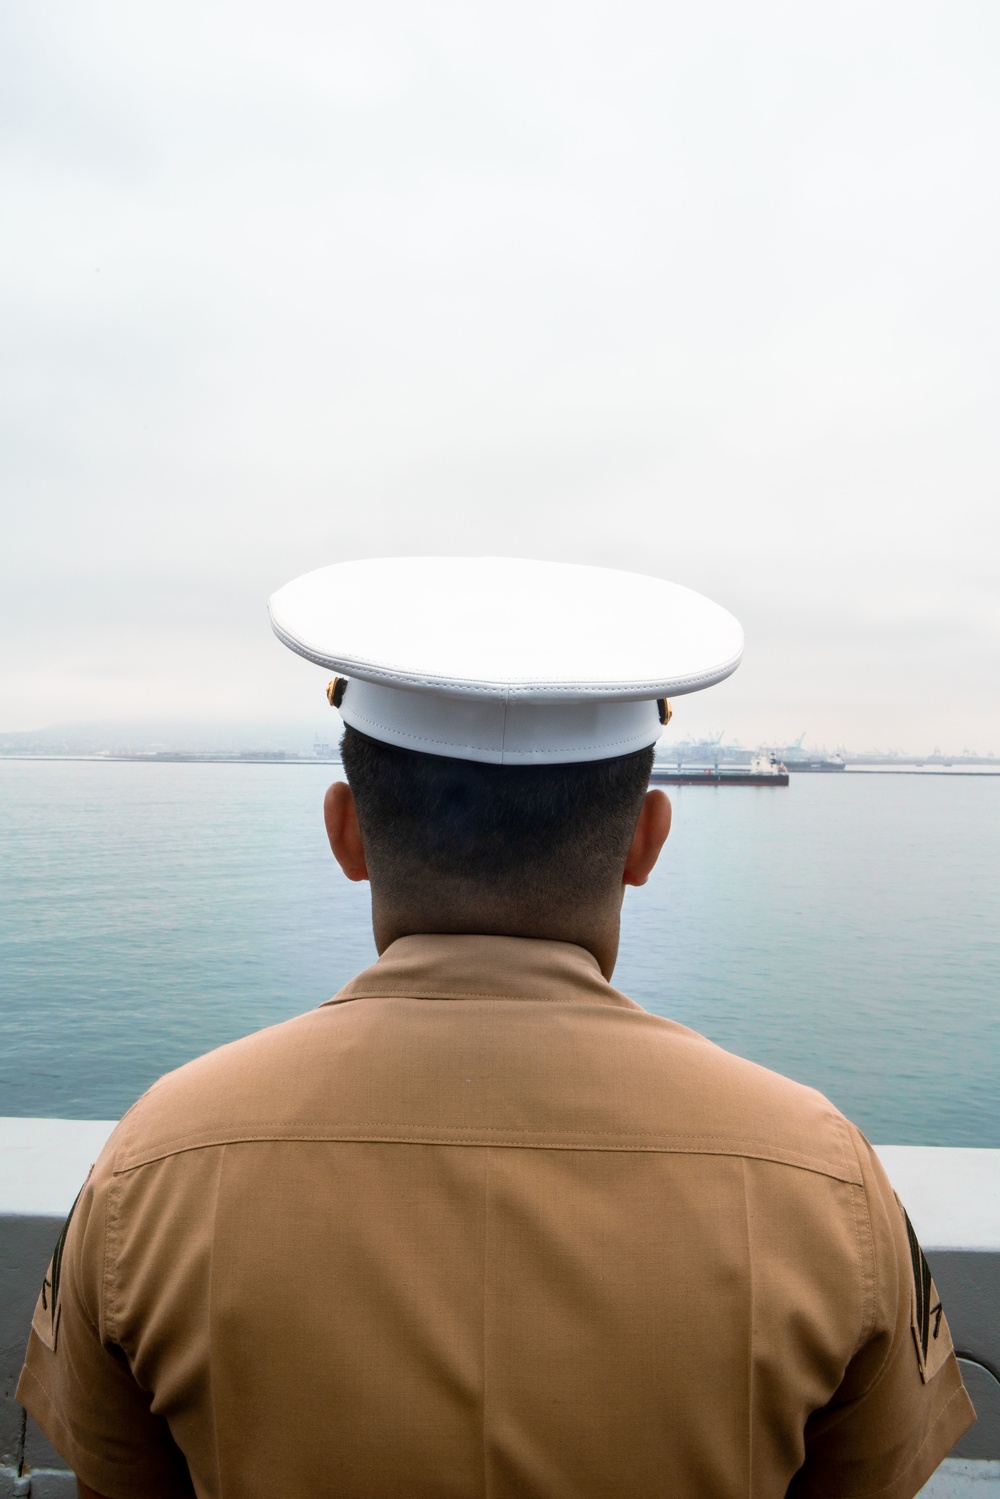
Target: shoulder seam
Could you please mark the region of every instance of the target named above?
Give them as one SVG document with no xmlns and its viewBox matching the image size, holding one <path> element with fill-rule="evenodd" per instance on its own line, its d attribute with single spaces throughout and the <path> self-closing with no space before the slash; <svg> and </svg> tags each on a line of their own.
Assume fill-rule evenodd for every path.
<svg viewBox="0 0 1000 1499">
<path fill-rule="evenodd" d="M 644 1138 L 657 1132 L 638 1132 L 610 1140 L 603 1131 L 588 1132 L 572 1130 L 529 1131 L 510 1127 L 465 1127 L 450 1134 L 442 1130 L 377 1130 L 365 1125 L 304 1126 L 278 1133 L 273 1125 L 262 1124 L 257 1130 L 220 1132 L 208 1138 L 186 1138 L 151 1148 L 115 1165 L 115 1176 L 120 1176 L 161 1160 L 198 1150 L 218 1149 L 237 1144 L 311 1143 L 426 1145 L 453 1148 L 479 1148 L 551 1150 L 630 1154 L 701 1155 L 763 1160 L 794 1170 L 804 1170 L 859 1187 L 846 1165 L 801 1154 L 796 1159 L 769 1141 L 736 1140 L 712 1135 L 661 1140 Z M 525 1140 L 524 1135 L 535 1133 L 539 1138 Z"/>
</svg>

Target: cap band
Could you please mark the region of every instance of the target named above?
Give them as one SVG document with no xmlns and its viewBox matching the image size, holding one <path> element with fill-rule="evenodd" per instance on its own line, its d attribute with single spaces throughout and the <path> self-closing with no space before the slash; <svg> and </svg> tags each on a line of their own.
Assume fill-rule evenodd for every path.
<svg viewBox="0 0 1000 1499">
<path fill-rule="evenodd" d="M 656 701 L 624 702 L 601 700 L 542 705 L 504 694 L 488 698 L 465 697 L 389 686 L 354 678 L 348 682 L 339 710 L 346 724 L 376 740 L 418 752 L 493 764 L 520 765 L 593 761 L 626 755 L 653 745 L 661 734 L 659 710 Z"/>
</svg>

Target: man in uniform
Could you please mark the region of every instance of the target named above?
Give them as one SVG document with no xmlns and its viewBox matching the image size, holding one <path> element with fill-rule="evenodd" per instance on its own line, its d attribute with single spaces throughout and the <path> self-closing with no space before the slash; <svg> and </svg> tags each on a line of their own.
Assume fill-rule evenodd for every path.
<svg viewBox="0 0 1000 1499">
<path fill-rule="evenodd" d="M 263 1499 L 278 1494 L 346 1499 L 751 1499 L 912 1497 L 974 1418 L 925 1261 L 877 1160 L 861 1134 L 820 1095 L 721 1050 L 677 1023 L 648 1014 L 611 986 L 624 887 L 645 883 L 670 827 L 670 803 L 647 783 L 669 696 L 712 685 L 737 667 L 743 642 L 736 620 L 701 596 L 654 579 L 602 570 L 490 559 L 398 559 L 321 568 L 275 594 L 271 622 L 285 644 L 337 673 L 329 692 L 344 717 L 347 783 L 331 786 L 324 811 L 332 851 L 350 880 L 370 880 L 378 962 L 317 1011 L 225 1047 L 160 1080 L 121 1122 L 85 1184 L 40 1296 L 18 1395 L 79 1476 L 81 1494 L 121 1499 Z"/>
</svg>

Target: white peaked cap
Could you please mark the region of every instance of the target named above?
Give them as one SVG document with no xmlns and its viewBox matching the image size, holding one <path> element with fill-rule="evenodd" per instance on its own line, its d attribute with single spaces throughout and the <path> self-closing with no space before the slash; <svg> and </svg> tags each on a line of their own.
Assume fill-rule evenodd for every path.
<svg viewBox="0 0 1000 1499">
<path fill-rule="evenodd" d="M 371 738 L 409 750 L 480 762 L 517 765 L 595 761 L 627 754 L 652 745 L 662 732 L 659 700 L 697 691 L 723 680 L 739 666 L 743 648 L 742 628 L 730 613 L 693 590 L 649 576 L 596 567 L 505 558 L 403 557 L 339 563 L 305 574 L 278 590 L 268 602 L 272 626 L 279 639 L 297 653 L 347 679 L 339 705 L 344 722 Z"/>
</svg>

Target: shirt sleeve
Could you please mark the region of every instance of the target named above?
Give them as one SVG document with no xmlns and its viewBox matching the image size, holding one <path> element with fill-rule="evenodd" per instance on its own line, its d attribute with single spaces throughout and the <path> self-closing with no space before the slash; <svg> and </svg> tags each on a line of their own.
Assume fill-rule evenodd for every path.
<svg viewBox="0 0 1000 1499">
<path fill-rule="evenodd" d="M 185 1461 L 164 1419 L 150 1410 L 151 1395 L 137 1384 L 124 1353 L 109 1336 L 105 1281 L 106 1230 L 115 1136 L 89 1176 L 60 1235 L 38 1297 L 17 1397 L 76 1475 L 95 1490 L 111 1499 L 184 1499 L 193 1492 Z"/>
<path fill-rule="evenodd" d="M 944 1311 L 915 1234 L 873 1150 L 859 1133 L 855 1132 L 867 1218 L 862 1234 L 870 1243 L 871 1294 L 868 1327 L 833 1400 L 810 1418 L 806 1428 L 806 1459 L 787 1492 L 796 1499 L 913 1499 L 976 1417 L 964 1387 Z"/>
</svg>

